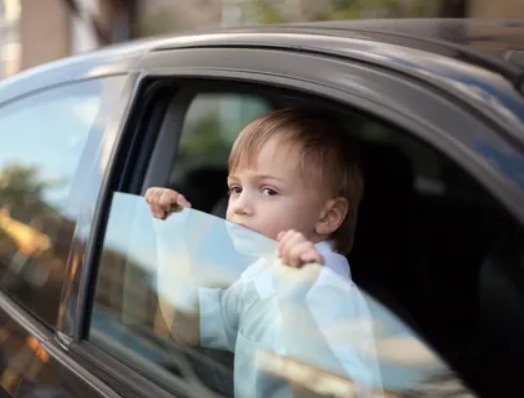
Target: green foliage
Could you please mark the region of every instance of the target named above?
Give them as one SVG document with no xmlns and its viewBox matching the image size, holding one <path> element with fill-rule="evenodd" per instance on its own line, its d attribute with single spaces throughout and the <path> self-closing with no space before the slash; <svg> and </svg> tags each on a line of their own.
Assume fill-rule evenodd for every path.
<svg viewBox="0 0 524 398">
<path fill-rule="evenodd" d="M 278 3 L 274 1 L 270 0 L 253 0 L 251 5 L 252 9 L 252 18 L 259 23 L 264 24 L 271 24 L 284 23 L 288 21 L 282 14 L 277 5 Z"/>
<path fill-rule="evenodd" d="M 40 198 L 43 190 L 47 184 L 40 178 L 38 170 L 35 166 L 10 163 L 0 170 L 0 208 L 8 210 L 10 216 L 26 213 L 28 208 L 32 210 L 39 207 L 41 203 Z M 2 256 L 2 261 L 6 258 L 10 258 L 16 254 L 18 250 L 17 244 L 9 234 L 7 234 L 0 226 L 0 252 Z"/>
<path fill-rule="evenodd" d="M 140 37 L 153 36 L 184 29 L 179 27 L 175 20 L 175 16 L 171 10 L 162 10 L 155 13 L 144 16 L 139 16 L 132 22 L 131 27 L 133 37 Z"/>
<path fill-rule="evenodd" d="M 42 200 L 43 191 L 50 187 L 59 187 L 64 181 L 47 181 L 42 178 L 39 170 L 36 166 L 17 163 L 10 163 L 0 170 L 0 208 L 4 208 L 8 210 L 12 216 L 23 220 L 30 214 L 39 214 L 45 206 Z"/>
<path fill-rule="evenodd" d="M 0 272 L 4 272 L 5 263 L 4 265 L 5 258 L 10 258 L 15 255 L 18 249 L 17 243 L 15 242 L 13 238 L 0 227 Z"/>
<path fill-rule="evenodd" d="M 180 158 L 192 158 L 196 159 L 200 157 L 206 157 L 228 153 L 229 149 L 229 145 L 223 139 L 217 130 L 221 124 L 220 116 L 215 112 L 210 112 L 210 113 L 198 119 L 198 122 L 193 125 L 188 127 L 187 131 L 184 131 L 184 145 L 180 148 L 181 152 L 179 155 Z"/>
<path fill-rule="evenodd" d="M 32 199 L 40 197 L 42 191 L 47 184 L 40 178 L 38 169 L 35 166 L 13 163 L 4 167 L 0 172 L 0 205 L 3 207 L 12 207 L 13 205 L 26 203 Z"/>
<path fill-rule="evenodd" d="M 318 0 L 315 1 L 309 0 L 301 0 L 298 2 L 301 9 L 300 13 L 291 14 L 283 12 L 284 8 L 280 1 L 272 0 L 255 0 L 247 3 L 252 9 L 251 15 L 253 15 L 256 22 L 264 24 L 271 24 L 300 21 L 321 21 L 355 19 L 373 16 L 398 17 L 419 17 L 428 16 L 431 11 L 430 5 L 431 1 L 419 0 Z M 319 7 L 319 1 L 322 2 L 322 7 Z"/>
</svg>

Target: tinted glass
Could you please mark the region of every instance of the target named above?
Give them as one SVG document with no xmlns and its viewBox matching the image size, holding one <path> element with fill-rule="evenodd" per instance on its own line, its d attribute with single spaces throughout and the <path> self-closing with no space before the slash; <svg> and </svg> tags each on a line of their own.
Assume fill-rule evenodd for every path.
<svg viewBox="0 0 524 398">
<path fill-rule="evenodd" d="M 247 229 L 199 211 L 186 209 L 162 221 L 154 219 L 143 197 L 115 192 L 105 239 L 91 327 L 90 340 L 142 372 L 169 385 L 170 380 L 184 381 L 189 392 L 195 384 L 201 397 L 219 393 L 225 396 L 255 396 L 252 389 L 264 397 L 285 397 L 293 391 L 300 396 L 350 396 L 354 389 L 383 397 L 384 390 L 390 393 L 407 393 L 419 389 L 422 395 L 445 383 L 467 393 L 466 389 L 446 366 L 404 323 L 351 282 L 330 269 L 311 265 L 298 270 L 281 265 L 276 257 L 276 242 Z"/>
<path fill-rule="evenodd" d="M 88 143 L 95 144 L 95 154 L 101 150 L 108 151 L 112 148 L 99 148 L 106 125 L 119 96 L 125 79 L 120 76 L 104 79 L 91 80 L 45 91 L 4 105 L 0 111 L 0 287 L 51 326 L 55 323 L 69 249 L 77 218 L 82 207 L 82 196 L 81 191 L 88 170 L 98 166 L 94 163 L 93 150 L 87 150 Z"/>
<path fill-rule="evenodd" d="M 9 393 L 8 397 L 15 396 L 25 372 L 29 369 L 34 358 L 34 349 L 38 345 L 38 341 L 17 324 L 9 315 L 2 311 L 0 315 L 0 397 L 4 397 L 3 392 Z"/>
</svg>

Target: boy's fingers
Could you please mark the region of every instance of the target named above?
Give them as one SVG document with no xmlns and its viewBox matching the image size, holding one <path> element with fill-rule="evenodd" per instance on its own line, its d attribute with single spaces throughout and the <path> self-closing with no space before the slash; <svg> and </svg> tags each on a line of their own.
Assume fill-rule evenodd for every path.
<svg viewBox="0 0 524 398">
<path fill-rule="evenodd" d="M 291 248 L 290 253 L 290 266 L 298 268 L 304 264 L 303 259 L 309 252 L 309 257 L 311 257 L 311 253 L 315 251 L 314 250 L 312 243 L 308 241 L 302 241 L 296 245 Z"/>
<path fill-rule="evenodd" d="M 158 205 L 159 199 L 161 193 L 158 188 L 149 188 L 146 192 L 145 199 L 146 197 L 146 201 L 149 205 L 152 211 L 156 211 Z"/>
<path fill-rule="evenodd" d="M 149 205 L 151 210 L 155 217 L 164 219 L 173 209 L 173 205 L 177 204 L 178 205 L 185 208 L 191 207 L 191 203 L 182 195 L 172 189 L 164 188 L 154 187 L 148 189 L 145 195 L 146 201 Z"/>
<path fill-rule="evenodd" d="M 148 203 L 151 208 L 153 202 L 152 198 L 154 193 L 154 189 L 153 188 L 149 188 L 146 192 L 145 197 L 146 202 Z"/>
<path fill-rule="evenodd" d="M 291 252 L 292 250 L 296 250 L 297 247 L 302 247 L 304 243 L 308 243 L 308 242 L 301 233 L 295 232 L 289 236 L 285 244 L 287 250 Z"/>
<path fill-rule="evenodd" d="M 312 249 L 302 254 L 301 260 L 301 266 L 306 264 L 313 263 L 318 263 L 322 265 L 324 264 L 324 261 L 321 255 L 313 248 Z"/>
<path fill-rule="evenodd" d="M 292 266 L 291 250 L 293 247 L 293 242 L 296 238 L 297 234 L 296 232 L 291 230 L 292 231 L 288 231 L 282 239 L 281 254 L 282 259 L 284 264 Z"/>
<path fill-rule="evenodd" d="M 179 194 L 177 198 L 176 203 L 182 207 L 186 208 L 190 208 L 191 207 L 191 203 L 181 194 Z"/>
<path fill-rule="evenodd" d="M 174 191 L 167 189 L 163 189 L 160 193 L 158 199 L 158 205 L 164 212 L 168 213 L 171 209 L 172 205 L 177 202 L 177 197 L 178 199 L 179 194 Z"/>
<path fill-rule="evenodd" d="M 280 241 L 281 244 L 284 251 L 287 251 L 290 246 L 296 241 L 300 238 L 301 234 L 293 230 L 288 230 L 290 231 L 285 232 L 282 237 Z"/>
<path fill-rule="evenodd" d="M 157 206 L 155 205 L 150 205 L 150 208 L 152 213 L 155 218 L 163 219 L 165 216 L 165 214 L 163 210 Z"/>
<path fill-rule="evenodd" d="M 278 255 L 281 259 L 283 264 L 287 265 L 294 268 L 298 268 L 304 265 L 304 264 L 317 262 L 323 264 L 323 258 L 314 247 L 313 243 L 306 239 L 303 234 L 292 230 L 279 233 L 278 238 Z"/>
<path fill-rule="evenodd" d="M 282 243 L 281 241 L 286 232 L 282 231 L 278 233 L 277 238 L 277 255 L 280 259 L 282 250 L 281 252 Z"/>
<path fill-rule="evenodd" d="M 165 215 L 163 209 L 159 205 L 160 198 L 162 194 L 162 188 L 150 188 L 146 191 L 145 198 L 148 204 L 152 213 L 155 218 L 163 219 Z"/>
<path fill-rule="evenodd" d="M 300 246 L 309 243 L 302 234 L 293 230 L 289 230 L 282 237 L 280 241 L 279 248 L 279 256 L 284 264 L 289 266 L 296 267 L 300 266 L 300 256 L 301 250 L 305 250 Z"/>
<path fill-rule="evenodd" d="M 300 259 L 301 255 L 307 248 L 304 244 L 308 242 L 303 242 L 293 243 L 289 243 L 284 250 L 282 258 L 283 263 L 291 267 L 295 268 L 300 266 Z"/>
<path fill-rule="evenodd" d="M 283 245 L 287 244 L 286 243 L 289 239 L 295 232 L 296 231 L 290 230 L 286 231 L 282 231 L 279 235 L 278 239 L 281 244 Z"/>
<path fill-rule="evenodd" d="M 280 232 L 277 238 L 278 240 L 278 256 L 282 259 L 284 263 L 286 263 L 284 257 L 287 256 L 287 243 L 289 239 L 289 237 L 295 232 L 292 230 L 287 230 L 289 231 L 284 231 Z"/>
<path fill-rule="evenodd" d="M 146 198 L 146 200 L 148 203 L 150 210 L 154 217 L 157 217 L 158 210 L 156 205 L 155 204 L 150 198 Z"/>
</svg>

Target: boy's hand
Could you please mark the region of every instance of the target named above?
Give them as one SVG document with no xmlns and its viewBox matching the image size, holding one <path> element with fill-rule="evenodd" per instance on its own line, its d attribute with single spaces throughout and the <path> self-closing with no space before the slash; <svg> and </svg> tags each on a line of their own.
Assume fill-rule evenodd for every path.
<svg viewBox="0 0 524 398">
<path fill-rule="evenodd" d="M 308 263 L 315 263 L 324 264 L 324 260 L 320 254 L 315 248 L 313 243 L 305 238 L 304 235 L 293 230 L 279 233 L 277 238 L 278 242 L 278 255 L 283 264 L 296 268 L 299 268 Z"/>
<path fill-rule="evenodd" d="M 160 219 L 165 219 L 173 210 L 173 206 L 180 206 L 186 208 L 190 208 L 191 204 L 183 195 L 171 189 L 157 187 L 153 187 L 146 190 L 145 199 L 149 206 L 154 217 Z"/>
</svg>

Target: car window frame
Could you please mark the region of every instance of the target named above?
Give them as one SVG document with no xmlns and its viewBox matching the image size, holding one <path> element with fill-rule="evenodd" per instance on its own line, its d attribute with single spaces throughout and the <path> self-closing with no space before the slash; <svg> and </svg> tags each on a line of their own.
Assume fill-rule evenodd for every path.
<svg viewBox="0 0 524 398">
<path fill-rule="evenodd" d="M 145 60 L 143 73 L 139 79 L 130 114 L 125 122 L 126 128 L 121 141 L 132 144 L 126 156 L 120 152 L 113 160 L 112 173 L 105 183 L 92 228 L 88 253 L 82 272 L 82 300 L 79 304 L 80 312 L 75 330 L 73 352 L 85 361 L 102 378 L 115 379 L 117 384 L 126 384 L 126 378 L 158 388 L 151 380 L 107 355 L 96 356 L 101 350 L 86 340 L 93 297 L 93 292 L 100 253 L 100 243 L 106 226 L 111 192 L 120 191 L 138 194 L 144 190 L 145 184 L 129 177 L 137 168 L 123 170 L 122 165 L 128 163 L 125 159 L 141 156 L 145 157 L 134 166 L 140 168 L 138 175 L 147 176 L 150 158 L 155 144 L 139 149 L 140 139 L 149 134 L 148 140 L 155 140 L 162 132 L 140 131 L 140 123 L 132 123 L 145 116 L 144 102 L 154 99 L 156 89 L 168 88 L 173 91 L 183 82 L 197 81 L 208 87 L 209 81 L 223 87 L 249 85 L 261 86 L 269 90 L 284 90 L 311 96 L 331 105 L 335 104 L 342 109 L 349 107 L 362 111 L 388 123 L 399 127 L 406 133 L 426 143 L 464 168 L 475 180 L 483 182 L 488 192 L 494 194 L 494 188 L 503 178 L 497 174 L 487 183 L 481 178 L 485 175 L 478 169 L 474 159 L 464 159 L 461 145 L 452 134 L 457 129 L 452 118 L 444 120 L 438 118 L 440 110 L 445 109 L 472 127 L 478 126 L 482 128 L 481 136 L 493 142 L 508 142 L 489 126 L 481 124 L 465 107 L 457 106 L 457 100 L 442 95 L 423 83 L 392 70 L 366 65 L 354 60 L 347 59 L 343 62 L 336 57 L 316 54 L 299 54 L 292 51 L 273 51 L 261 49 L 227 48 L 236 54 L 231 57 L 217 57 L 215 52 L 225 50 L 200 48 L 169 50 L 150 54 Z M 524 196 L 523 192 L 506 193 L 497 196 L 504 199 L 503 205 L 524 224 L 524 212 L 515 208 L 515 201 Z M 416 109 L 422 111 L 417 116 L 407 115 L 405 111 L 400 113 L 388 101 L 399 100 L 406 109 Z M 326 67 L 320 76 L 312 77 L 306 69 L 315 70 L 320 64 Z M 292 70 L 297 64 L 297 55 L 306 61 L 298 70 Z M 344 81 L 343 77 L 350 73 L 356 78 L 353 84 Z M 365 87 L 364 82 L 376 89 L 383 85 L 386 89 L 373 92 Z M 269 53 L 278 56 L 279 62 L 269 61 Z M 181 131 L 175 133 L 179 141 Z"/>
</svg>

